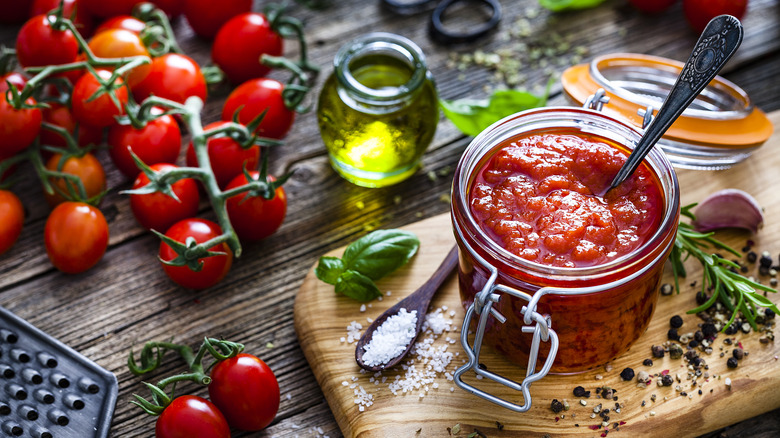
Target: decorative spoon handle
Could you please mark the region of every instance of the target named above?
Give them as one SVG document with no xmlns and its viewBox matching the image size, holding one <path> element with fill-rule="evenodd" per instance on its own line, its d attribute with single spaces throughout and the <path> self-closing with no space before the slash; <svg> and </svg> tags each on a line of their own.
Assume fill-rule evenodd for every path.
<svg viewBox="0 0 780 438">
<path fill-rule="evenodd" d="M 705 28 L 670 92 L 664 101 L 653 120 L 623 166 L 612 181 L 610 189 L 615 188 L 627 179 L 637 168 L 649 151 L 673 123 L 717 74 L 741 44 L 743 36 L 743 27 L 737 18 L 729 15 L 722 15 L 712 19 Z"/>
</svg>

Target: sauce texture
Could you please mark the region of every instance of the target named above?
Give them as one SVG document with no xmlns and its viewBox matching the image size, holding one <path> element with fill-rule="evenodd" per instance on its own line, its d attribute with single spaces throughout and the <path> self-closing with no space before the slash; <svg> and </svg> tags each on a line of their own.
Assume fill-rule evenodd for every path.
<svg viewBox="0 0 780 438">
<path fill-rule="evenodd" d="M 471 211 L 482 229 L 489 237 L 511 253 L 529 261 L 548 266 L 574 268 L 600 265 L 630 253 L 642 245 L 658 228 L 664 213 L 664 198 L 657 180 L 646 166 L 642 166 L 625 182 L 602 197 L 596 194 L 603 192 L 628 156 L 625 151 L 601 139 L 577 133 L 556 132 L 538 134 L 512 139 L 497 151 L 477 174 L 473 183 L 469 200 Z"/>
</svg>

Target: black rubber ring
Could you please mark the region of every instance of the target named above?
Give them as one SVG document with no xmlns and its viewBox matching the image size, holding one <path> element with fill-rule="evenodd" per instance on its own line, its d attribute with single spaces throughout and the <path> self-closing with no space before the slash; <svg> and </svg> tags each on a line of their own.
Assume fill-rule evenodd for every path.
<svg viewBox="0 0 780 438">
<path fill-rule="evenodd" d="M 382 6 L 388 10 L 399 15 L 412 15 L 432 9 L 432 3 L 437 0 L 420 0 L 412 2 L 393 0 L 381 0 Z"/>
<path fill-rule="evenodd" d="M 501 6 L 498 0 L 442 0 L 433 11 L 430 22 L 429 31 L 432 38 L 439 43 L 448 44 L 454 44 L 472 42 L 485 36 L 497 26 L 502 16 L 502 11 Z M 492 8 L 492 15 L 485 23 L 468 32 L 461 33 L 451 32 L 444 27 L 442 20 L 442 16 L 449 7 L 461 1 L 480 2 L 485 4 Z"/>
</svg>

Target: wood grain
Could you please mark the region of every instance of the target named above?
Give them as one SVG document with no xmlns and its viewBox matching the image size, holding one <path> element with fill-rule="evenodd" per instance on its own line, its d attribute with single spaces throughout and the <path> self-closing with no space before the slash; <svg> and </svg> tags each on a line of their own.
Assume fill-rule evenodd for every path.
<svg viewBox="0 0 780 438">
<path fill-rule="evenodd" d="M 666 356 L 649 367 L 642 365 L 643 360 L 651 357 L 651 347 L 665 342 L 670 316 L 682 314 L 685 321 L 679 333 L 694 332 L 701 321 L 696 315 L 684 315 L 685 310 L 696 307 L 694 296 L 697 288 L 684 285 L 683 295 L 659 296 L 658 306 L 647 331 L 627 352 L 610 363 L 577 375 L 549 375 L 531 386 L 532 406 L 528 412 L 518 414 L 458 389 L 451 393 L 452 382 L 443 374 L 438 377 L 438 389 L 430 389 L 423 398 L 418 397 L 419 389 L 403 395 L 393 395 L 386 384 L 374 385 L 376 374 L 362 373 L 354 361 L 354 344 L 341 342 L 351 321 L 365 322 L 375 318 L 426 280 L 454 242 L 449 214 L 443 214 L 403 228 L 418 234 L 421 241 L 421 251 L 409 265 L 380 284 L 380 289 L 392 291 L 392 295 L 361 313 L 356 302 L 333 293 L 332 287 L 318 280 L 310 270 L 296 299 L 295 324 L 301 346 L 345 436 L 375 437 L 408 436 L 441 436 L 457 423 L 466 432 L 476 429 L 490 436 L 509 436 L 534 433 L 555 436 L 593 436 L 601 420 L 589 418 L 596 404 L 614 408 L 614 402 L 596 399 L 596 387 L 608 386 L 617 390 L 622 412 L 610 414 L 610 423 L 621 422 L 620 431 L 634 437 L 676 436 L 681 437 L 696 436 L 780 407 L 779 343 L 761 344 L 759 333 L 739 334 L 731 337 L 720 334 L 714 343 L 712 355 L 701 354 L 708 366 L 709 379 L 700 379 L 698 385 L 692 385 L 683 361 Z M 736 248 L 742 248 L 748 238 L 754 240 L 756 247 L 776 254 L 780 237 L 780 223 L 771 219 L 780 216 L 780 200 L 774 187 L 780 180 L 776 173 L 780 160 L 775 151 L 780 145 L 780 133 L 776 133 L 750 160 L 729 170 L 705 174 L 699 171 L 678 171 L 683 205 L 702 199 L 713 191 L 724 188 L 739 188 L 753 194 L 765 210 L 767 223 L 755 237 L 739 232 L 723 232 L 718 236 Z M 647 386 L 621 380 L 619 373 L 627 367 L 655 374 L 666 370 L 681 377 L 672 387 Z M 453 275 L 435 297 L 431 307 L 457 309 L 456 326 L 462 326 L 464 316 L 456 281 Z M 479 360 L 492 371 L 516 381 L 521 381 L 526 372 L 486 347 Z M 515 403 L 524 404 L 523 396 L 506 387 L 471 378 L 467 382 Z M 741 343 L 749 354 L 736 369 L 728 369 L 726 363 L 733 347 L 722 343 L 727 337 Z M 361 412 L 355 401 L 353 382 L 373 395 L 373 404 Z M 567 399 L 572 408 L 562 416 L 554 414 L 550 407 L 551 399 Z M 573 395 L 572 389 L 580 384 L 594 393 L 583 407 Z M 452 373 L 465 356 L 458 342 L 448 349 L 459 354 L 447 370 Z M 701 277 L 701 267 L 689 263 L 689 282 Z M 380 374 L 390 382 L 404 371 L 390 369 Z M 774 123 L 780 123 L 780 111 L 770 115 Z M 674 282 L 667 268 L 663 282 Z M 771 300 L 780 304 L 780 297 L 771 293 Z M 724 383 L 727 376 L 733 382 L 730 389 Z M 328 253 L 339 256 L 343 249 Z M 437 342 L 446 345 L 443 335 Z M 458 332 L 447 334 L 458 339 Z M 496 421 L 504 426 L 499 432 Z"/>
</svg>

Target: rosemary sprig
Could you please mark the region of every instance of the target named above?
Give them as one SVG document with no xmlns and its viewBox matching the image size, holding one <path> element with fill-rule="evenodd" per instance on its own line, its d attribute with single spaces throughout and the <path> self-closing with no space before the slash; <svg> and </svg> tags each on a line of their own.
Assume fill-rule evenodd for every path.
<svg viewBox="0 0 780 438">
<path fill-rule="evenodd" d="M 738 273 L 739 265 L 718 255 L 706 251 L 706 249 L 720 249 L 741 257 L 741 253 L 713 237 L 714 232 L 702 233 L 695 231 L 691 225 L 680 221 L 674 245 L 669 258 L 672 264 L 676 291 L 679 293 L 679 277 L 686 277 L 686 272 L 683 262 L 690 257 L 697 259 L 703 266 L 702 293 L 713 292 L 708 300 L 697 308 L 691 309 L 687 313 L 697 313 L 707 309 L 719 300 L 732 314 L 724 329 L 732 324 L 738 313 L 742 313 L 753 328 L 757 330 L 756 313 L 758 307 L 769 308 L 780 314 L 780 308 L 758 291 L 778 292 L 772 288 L 752 280 Z M 695 215 L 690 211 L 697 204 L 692 204 L 681 208 L 681 215 L 695 221 Z"/>
</svg>

